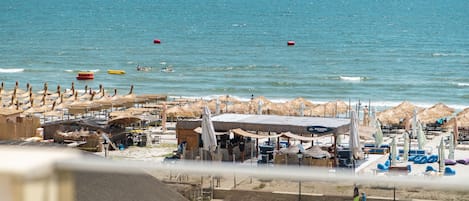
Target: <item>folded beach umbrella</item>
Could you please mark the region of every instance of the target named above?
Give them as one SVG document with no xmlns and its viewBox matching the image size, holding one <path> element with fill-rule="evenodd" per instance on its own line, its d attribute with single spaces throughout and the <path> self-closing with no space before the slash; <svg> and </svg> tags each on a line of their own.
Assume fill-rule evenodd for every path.
<svg viewBox="0 0 469 201">
<path fill-rule="evenodd" d="M 445 151 L 444 140 L 442 137 L 440 142 L 439 149 L 439 172 L 444 172 L 445 166 Z"/>
<path fill-rule="evenodd" d="M 454 160 L 454 138 L 453 134 L 450 134 L 449 137 L 449 150 L 448 159 Z"/>
<path fill-rule="evenodd" d="M 304 112 L 305 106 L 303 103 L 301 103 L 299 109 L 299 116 L 304 116 Z"/>
<path fill-rule="evenodd" d="M 217 96 L 215 103 L 215 114 L 218 114 L 216 115 L 220 114 L 220 110 L 221 112 L 220 107 L 220 101 L 218 97 Z"/>
<path fill-rule="evenodd" d="M 391 147 L 391 166 L 394 166 L 396 164 L 397 154 L 397 148 L 395 136 L 392 140 Z"/>
<path fill-rule="evenodd" d="M 215 135 L 215 131 L 213 125 L 209 108 L 206 105 L 204 108 L 203 106 L 202 117 L 202 133 L 203 149 L 212 152 L 216 150 L 217 146 L 217 140 Z"/>
<path fill-rule="evenodd" d="M 409 136 L 407 132 L 405 132 L 404 135 L 404 148 L 403 153 L 404 151 L 403 156 L 403 162 L 407 162 L 409 157 L 408 158 L 409 152 L 409 140 L 410 142 Z"/>
<path fill-rule="evenodd" d="M 262 100 L 258 100 L 257 115 L 262 115 L 262 109 L 263 101 Z"/>
<path fill-rule="evenodd" d="M 374 136 L 375 138 L 375 147 L 379 148 L 380 146 L 383 142 L 383 134 L 381 129 L 381 125 L 379 121 L 377 121 L 376 124 L 376 132 Z"/>
<path fill-rule="evenodd" d="M 419 123 L 417 123 L 417 128 L 418 126 L 417 133 L 418 147 L 419 149 L 423 149 L 424 145 L 425 147 L 426 141 L 426 137 L 422 128 L 422 125 Z"/>
<path fill-rule="evenodd" d="M 353 159 L 357 159 L 361 158 L 362 154 L 362 152 L 359 139 L 358 126 L 358 119 L 356 111 L 351 111 L 351 118 L 350 129 L 349 146 L 350 150 L 352 153 Z"/>
<path fill-rule="evenodd" d="M 456 117 L 452 119 L 454 119 L 453 128 L 453 130 L 454 142 L 453 142 L 455 146 L 458 144 L 459 134 L 458 125 L 458 121 Z"/>
</svg>

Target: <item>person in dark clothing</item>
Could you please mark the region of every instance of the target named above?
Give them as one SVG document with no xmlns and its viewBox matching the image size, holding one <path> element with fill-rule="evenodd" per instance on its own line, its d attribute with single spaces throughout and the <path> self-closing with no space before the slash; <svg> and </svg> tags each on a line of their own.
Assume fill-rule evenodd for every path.
<svg viewBox="0 0 469 201">
<path fill-rule="evenodd" d="M 353 201 L 359 201 L 360 200 L 360 196 L 358 186 L 357 188 L 356 184 L 354 188 Z"/>
</svg>

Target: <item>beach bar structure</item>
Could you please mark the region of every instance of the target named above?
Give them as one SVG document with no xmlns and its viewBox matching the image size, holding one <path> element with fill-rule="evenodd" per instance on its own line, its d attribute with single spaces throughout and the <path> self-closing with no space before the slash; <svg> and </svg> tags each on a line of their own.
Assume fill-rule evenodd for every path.
<svg viewBox="0 0 469 201">
<path fill-rule="evenodd" d="M 32 116 L 26 116 L 22 115 L 23 110 L 12 109 L 6 108 L 2 108 L 0 111 L 0 140 L 15 140 L 23 138 L 28 138 L 33 137 L 37 135 L 36 131 L 40 126 L 40 122 L 39 118 Z"/>
<path fill-rule="evenodd" d="M 246 149 L 245 154 L 249 153 L 255 138 L 258 147 L 258 139 L 263 138 L 280 137 L 277 134 L 285 133 L 281 135 L 290 138 L 295 138 L 301 141 L 315 137 L 331 135 L 336 138 L 338 134 L 342 134 L 349 131 L 350 119 L 338 118 L 306 117 L 289 116 L 267 115 L 237 114 L 223 114 L 211 117 L 214 129 L 217 133 L 217 137 L 220 141 L 221 135 L 229 136 L 229 131 L 237 135 L 250 139 L 245 145 Z M 202 140 L 200 130 L 196 128 L 201 127 L 201 119 L 195 119 L 191 120 L 183 120 L 177 122 L 176 129 L 178 144 L 185 142 L 186 150 L 186 159 L 195 159 L 195 156 L 198 155 Z M 228 145 L 222 145 L 224 139 L 221 139 L 220 149 Z M 256 132 L 248 134 L 247 131 Z M 279 147 L 278 140 L 277 142 L 277 148 Z M 334 142 L 338 141 L 334 138 Z M 245 131 L 241 133 L 240 130 Z"/>
</svg>

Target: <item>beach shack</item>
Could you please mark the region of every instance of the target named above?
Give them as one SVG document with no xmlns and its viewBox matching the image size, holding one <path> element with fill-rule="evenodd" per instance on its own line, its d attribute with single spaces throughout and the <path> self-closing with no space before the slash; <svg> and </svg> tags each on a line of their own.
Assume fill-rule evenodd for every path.
<svg viewBox="0 0 469 201">
<path fill-rule="evenodd" d="M 312 145 L 316 136 L 317 137 L 328 135 L 335 138 L 340 134 L 348 132 L 351 119 L 337 118 L 307 117 L 289 116 L 267 115 L 237 114 L 221 114 L 211 118 L 216 135 L 220 160 L 225 161 L 242 161 L 250 156 L 257 156 L 261 155 L 261 161 L 279 161 L 279 163 L 290 163 L 277 159 L 269 158 L 279 151 L 283 147 L 287 147 L 291 138 L 301 142 L 311 142 Z M 201 119 L 194 119 L 192 120 L 182 120 L 177 122 L 176 127 L 176 133 L 179 144 L 185 144 L 185 153 L 184 158 L 189 159 L 204 158 L 201 149 L 203 146 L 201 130 Z M 289 161 L 297 163 L 298 159 Z M 283 142 L 281 139 L 287 139 Z M 338 141 L 334 138 L 334 142 Z M 261 145 L 260 141 L 264 142 Z M 307 161 L 302 163 L 309 163 Z"/>
<path fill-rule="evenodd" d="M 36 136 L 36 131 L 40 126 L 40 120 L 38 117 L 21 115 L 23 111 L 22 110 L 6 108 L 2 108 L 0 111 L 0 140 L 15 140 L 23 138 L 28 138 Z"/>
</svg>

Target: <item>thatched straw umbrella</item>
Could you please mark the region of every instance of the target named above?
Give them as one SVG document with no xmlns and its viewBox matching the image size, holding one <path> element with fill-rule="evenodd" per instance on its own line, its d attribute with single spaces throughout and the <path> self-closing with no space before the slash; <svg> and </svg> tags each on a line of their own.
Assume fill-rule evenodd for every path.
<svg viewBox="0 0 469 201">
<path fill-rule="evenodd" d="M 268 104 L 273 102 L 271 101 L 265 97 L 263 96 L 259 96 L 257 97 L 256 97 L 253 99 L 251 101 L 257 104 L 259 101 L 262 101 L 263 104 Z"/>
<path fill-rule="evenodd" d="M 70 114 L 85 114 L 89 112 L 95 111 L 99 111 L 100 109 L 100 105 L 94 102 L 93 100 L 95 93 L 93 93 L 90 98 L 89 100 L 81 102 L 80 101 L 76 101 L 67 106 L 68 109 Z"/>
<path fill-rule="evenodd" d="M 308 109 L 305 113 L 306 115 L 315 116 L 334 117 L 335 117 L 339 114 L 343 114 L 347 112 L 349 108 L 349 107 L 345 102 L 340 100 L 335 100 L 337 101 L 333 101 L 318 105 L 314 106 L 309 112 Z"/>
<path fill-rule="evenodd" d="M 316 106 L 316 105 L 312 103 L 312 102 L 301 97 L 298 97 L 294 99 L 286 102 L 286 104 L 288 104 L 294 107 L 294 108 L 298 108 L 302 103 L 305 107 L 312 107 Z"/>
<path fill-rule="evenodd" d="M 394 107 L 390 108 L 378 113 L 377 116 L 378 120 L 384 125 L 397 125 L 404 122 L 401 122 L 406 118 L 410 119 L 412 117 L 414 109 L 420 110 L 419 109 L 419 108 L 407 101 L 405 101 Z"/>
<path fill-rule="evenodd" d="M 31 107 L 23 112 L 26 114 L 43 113 L 50 110 L 50 106 L 48 105 L 44 105 L 44 104 L 40 106 L 34 106 L 34 100 L 31 100 Z"/>
<path fill-rule="evenodd" d="M 452 118 L 443 125 L 444 128 L 449 128 L 454 127 L 455 123 L 454 121 L 458 120 L 456 122 L 459 128 L 464 127 L 469 127 L 469 108 L 465 108 L 465 109 L 456 114 L 456 116 Z"/>
<path fill-rule="evenodd" d="M 436 104 L 417 113 L 418 118 L 421 122 L 426 124 L 430 123 L 434 123 L 437 120 L 444 117 L 452 116 L 455 110 L 442 103 L 437 103 L 439 104 Z"/>
<path fill-rule="evenodd" d="M 311 109 L 316 106 L 316 105 L 309 101 L 301 97 L 298 97 L 294 99 L 286 102 L 285 101 L 284 105 L 289 108 L 289 115 L 293 115 L 297 116 L 297 115 L 301 116 L 301 114 L 306 115 L 308 110 L 310 114 Z"/>
<path fill-rule="evenodd" d="M 272 102 L 267 104 L 266 104 L 262 107 L 264 108 L 265 114 L 270 115 L 295 115 L 293 109 L 290 104 L 282 103 L 278 103 Z"/>
<path fill-rule="evenodd" d="M 113 125 L 118 125 L 127 126 L 137 122 L 141 121 L 141 118 L 131 115 L 127 115 L 129 116 L 120 116 L 113 118 L 109 120 L 108 119 L 108 124 Z"/>
<path fill-rule="evenodd" d="M 231 105 L 229 103 L 227 106 L 225 103 L 224 107 L 221 107 L 221 111 L 225 111 L 227 113 L 245 114 L 247 114 L 251 113 L 250 110 L 251 109 L 248 102 L 238 102 Z M 257 108 L 257 103 L 255 107 Z M 256 113 L 258 112 L 253 112 Z"/>
<path fill-rule="evenodd" d="M 207 102 L 207 106 L 208 106 L 210 111 L 213 111 L 216 115 L 217 111 L 217 106 L 220 113 L 224 107 L 225 109 L 226 107 L 226 103 L 221 103 L 223 102 L 219 101 L 219 99 L 217 104 L 217 99 L 213 99 Z"/>
<path fill-rule="evenodd" d="M 187 105 L 183 105 L 185 106 L 174 106 L 168 109 L 167 112 L 167 117 L 170 118 L 196 118 L 200 117 L 200 112 L 197 113 L 197 112 L 193 110 L 193 108 Z"/>
<path fill-rule="evenodd" d="M 219 101 L 222 103 L 229 103 L 233 104 L 241 102 L 241 101 L 228 95 L 224 96 L 222 96 L 218 97 Z"/>
</svg>

